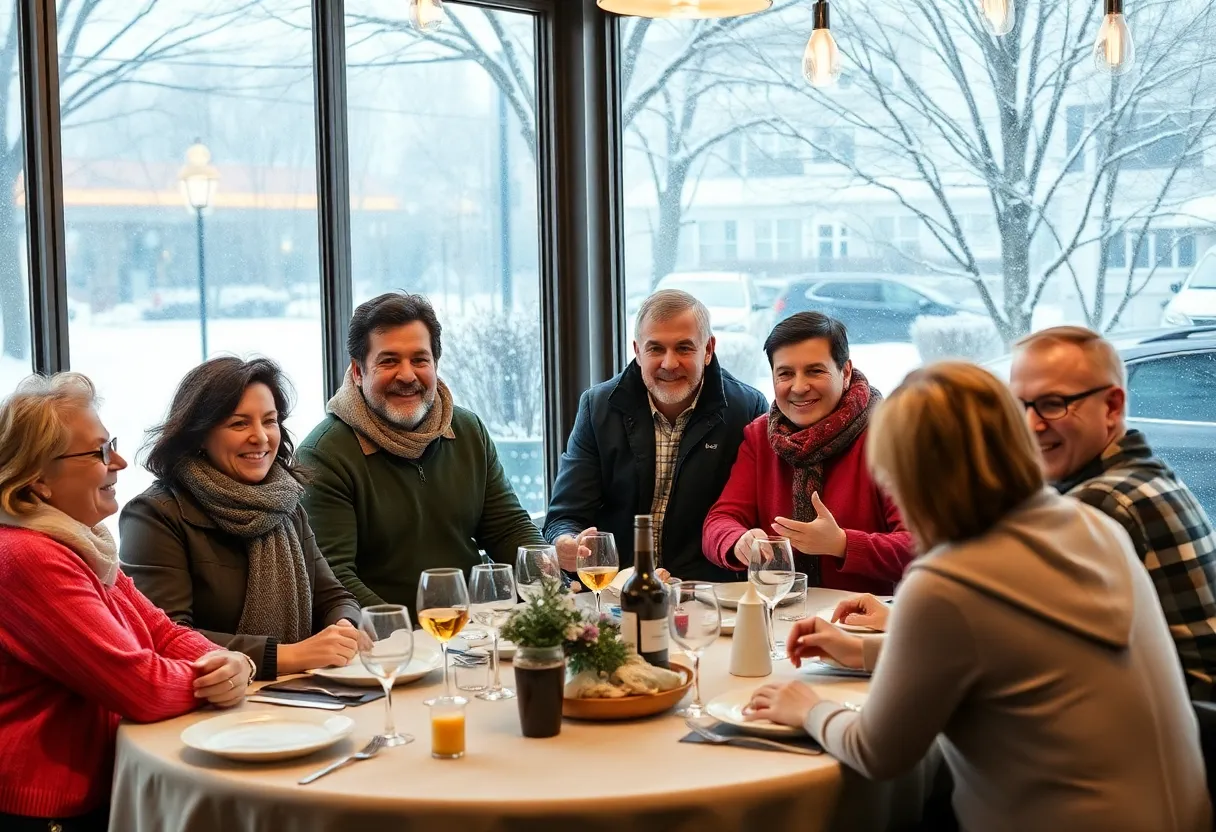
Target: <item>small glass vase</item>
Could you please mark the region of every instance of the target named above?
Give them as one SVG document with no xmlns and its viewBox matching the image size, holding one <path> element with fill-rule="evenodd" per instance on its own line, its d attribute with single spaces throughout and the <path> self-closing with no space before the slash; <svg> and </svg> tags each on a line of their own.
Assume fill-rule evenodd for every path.
<svg viewBox="0 0 1216 832">
<path fill-rule="evenodd" d="M 514 658 L 514 676 L 522 733 L 524 737 L 543 738 L 555 736 L 560 733 L 562 721 L 562 711 L 566 673 L 566 657 L 562 646 L 548 647 L 530 647 L 518 646 Z"/>
</svg>

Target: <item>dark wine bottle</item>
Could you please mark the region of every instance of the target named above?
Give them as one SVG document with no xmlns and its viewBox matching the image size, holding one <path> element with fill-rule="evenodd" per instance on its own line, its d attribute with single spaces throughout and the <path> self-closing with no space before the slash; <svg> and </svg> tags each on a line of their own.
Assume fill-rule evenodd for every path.
<svg viewBox="0 0 1216 832">
<path fill-rule="evenodd" d="M 635 519 L 634 540 L 635 557 L 634 572 L 625 582 L 621 592 L 620 605 L 622 616 L 622 639 L 633 645 L 638 653 L 650 664 L 665 668 L 669 667 L 668 595 L 665 586 L 656 574 L 653 525 L 651 515 L 636 515 Z"/>
</svg>

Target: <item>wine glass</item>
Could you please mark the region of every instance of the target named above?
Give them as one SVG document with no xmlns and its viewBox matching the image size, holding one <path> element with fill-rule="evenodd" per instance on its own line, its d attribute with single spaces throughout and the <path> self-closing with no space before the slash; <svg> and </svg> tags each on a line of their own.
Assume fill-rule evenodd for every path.
<svg viewBox="0 0 1216 832">
<path fill-rule="evenodd" d="M 807 608 L 807 599 L 808 579 L 806 573 L 796 571 L 792 587 L 785 597 L 791 601 L 781 607 L 781 611 L 777 618 L 783 622 L 794 622 L 805 619 L 808 615 Z M 784 656 L 786 643 L 784 639 L 779 639 L 775 641 L 775 649 Z"/>
<path fill-rule="evenodd" d="M 596 532 L 584 535 L 576 563 L 578 576 L 583 585 L 594 592 L 595 600 L 596 621 L 601 616 L 601 591 L 610 584 L 619 572 L 619 559 L 613 534 L 604 532 Z"/>
<path fill-rule="evenodd" d="M 787 538 L 776 536 L 755 537 L 751 550 L 748 567 L 749 580 L 766 601 L 769 613 L 766 617 L 771 655 L 776 661 L 786 656 L 776 651 L 772 620 L 776 606 L 793 587 L 795 576 L 793 554 L 790 542 Z"/>
<path fill-rule="evenodd" d="M 417 597 L 417 608 L 420 625 L 440 643 L 443 655 L 444 699 L 451 699 L 449 673 L 448 642 L 462 631 L 469 618 L 469 596 L 464 574 L 459 568 L 437 568 L 424 570 L 420 575 Z M 438 698 L 431 698 L 423 703 L 431 706 Z"/>
<path fill-rule="evenodd" d="M 512 569 L 508 564 L 477 564 L 473 569 L 469 589 L 471 614 L 474 620 L 490 629 L 493 641 L 491 658 L 493 673 L 493 681 L 489 689 L 476 694 L 477 698 L 492 701 L 514 698 L 515 692 L 502 686 L 500 680 L 499 629 L 506 621 L 516 602 L 515 584 Z"/>
<path fill-rule="evenodd" d="M 721 627 L 721 612 L 714 586 L 708 583 L 678 582 L 669 586 L 668 620 L 671 638 L 693 660 L 693 679 L 694 697 L 692 703 L 676 712 L 680 716 L 696 719 L 705 715 L 699 684 L 699 666 L 701 653 L 719 636 Z"/>
<path fill-rule="evenodd" d="M 359 656 L 365 668 L 380 681 L 385 694 L 386 712 L 383 740 L 385 746 L 392 747 L 408 744 L 414 739 L 411 735 L 399 733 L 395 727 L 392 708 L 392 693 L 395 677 L 405 670 L 412 660 L 414 649 L 414 638 L 409 612 L 405 606 L 392 604 L 380 604 L 361 609 L 358 640 Z"/>
<path fill-rule="evenodd" d="M 541 593 L 543 580 L 547 577 L 561 582 L 562 573 L 556 547 L 551 545 L 531 546 L 518 547 L 515 571 L 517 588 L 521 599 L 527 602 Z"/>
</svg>

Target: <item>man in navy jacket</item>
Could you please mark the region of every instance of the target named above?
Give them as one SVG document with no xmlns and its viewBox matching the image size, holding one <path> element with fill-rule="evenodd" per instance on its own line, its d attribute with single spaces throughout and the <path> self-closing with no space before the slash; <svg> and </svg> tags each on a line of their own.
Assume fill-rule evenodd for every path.
<svg viewBox="0 0 1216 832">
<path fill-rule="evenodd" d="M 574 571 L 580 535 L 592 530 L 611 532 L 615 536 L 622 569 L 634 564 L 633 526 L 635 514 L 654 514 L 658 564 L 680 579 L 734 581 L 744 574 L 726 571 L 709 562 L 701 552 L 701 526 L 728 479 L 746 425 L 770 409 L 764 395 L 725 372 L 714 355 L 715 343 L 706 306 L 685 291 L 665 290 L 650 295 L 638 312 L 633 346 L 636 359 L 622 373 L 584 393 L 553 490 L 544 530 L 545 538 L 557 545 L 563 569 Z"/>
</svg>

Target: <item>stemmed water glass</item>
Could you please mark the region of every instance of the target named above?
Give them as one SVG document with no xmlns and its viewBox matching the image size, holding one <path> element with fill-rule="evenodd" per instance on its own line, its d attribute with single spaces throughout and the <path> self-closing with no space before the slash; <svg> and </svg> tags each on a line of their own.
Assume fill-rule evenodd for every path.
<svg viewBox="0 0 1216 832">
<path fill-rule="evenodd" d="M 601 614 L 601 591 L 610 585 L 619 571 L 619 559 L 613 534 L 604 532 L 596 532 L 583 535 L 576 565 L 578 576 L 583 585 L 594 592 L 597 621 Z"/>
<path fill-rule="evenodd" d="M 423 571 L 420 576 L 417 597 L 418 620 L 422 627 L 440 643 L 443 655 L 444 700 L 452 700 L 449 676 L 448 643 L 463 629 L 469 618 L 469 596 L 464 574 L 459 568 L 437 568 Z M 432 698 L 423 702 L 429 706 L 439 698 Z M 454 698 L 467 702 L 463 697 Z"/>
<path fill-rule="evenodd" d="M 754 538 L 748 565 L 749 580 L 766 601 L 768 612 L 766 618 L 771 655 L 776 661 L 786 656 L 776 651 L 772 619 L 777 604 L 783 599 L 793 586 L 795 577 L 793 554 L 790 542 L 787 538 L 776 536 L 767 536 Z"/>
<path fill-rule="evenodd" d="M 678 582 L 669 586 L 668 618 L 671 639 L 692 659 L 694 698 L 688 706 L 677 711 L 678 715 L 688 718 L 700 718 L 706 713 L 702 703 L 699 682 L 699 666 L 701 653 L 719 636 L 721 625 L 721 612 L 714 585 L 706 583 Z"/>
<path fill-rule="evenodd" d="M 541 593 L 543 582 L 546 578 L 558 581 L 562 581 L 562 573 L 556 547 L 551 545 L 532 545 L 518 547 L 515 569 L 516 584 L 520 597 L 527 602 Z"/>
<path fill-rule="evenodd" d="M 496 564 L 480 564 L 473 567 L 469 590 L 473 620 L 490 628 L 493 640 L 492 651 L 493 681 L 489 689 L 476 694 L 477 698 L 492 701 L 514 698 L 515 694 L 511 689 L 503 687 L 500 680 L 499 629 L 505 623 L 516 602 L 515 583 L 510 565 Z"/>
<path fill-rule="evenodd" d="M 409 612 L 405 606 L 392 604 L 382 604 L 361 609 L 358 640 L 359 656 L 365 668 L 380 681 L 385 694 L 386 712 L 384 735 L 384 745 L 390 747 L 408 744 L 414 739 L 411 735 L 399 733 L 395 727 L 392 708 L 392 691 L 396 676 L 403 672 L 411 662 L 414 650 L 414 638 Z"/>
</svg>

